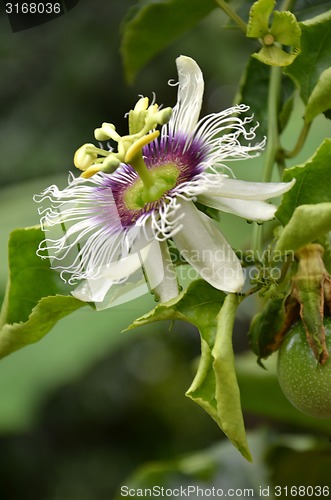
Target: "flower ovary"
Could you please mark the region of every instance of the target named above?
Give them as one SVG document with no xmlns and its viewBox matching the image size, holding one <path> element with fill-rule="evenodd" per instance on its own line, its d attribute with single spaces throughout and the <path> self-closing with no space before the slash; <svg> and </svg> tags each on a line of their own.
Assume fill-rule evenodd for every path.
<svg viewBox="0 0 331 500">
<path fill-rule="evenodd" d="M 140 177 L 126 190 L 123 200 L 127 209 L 132 210 L 139 210 L 143 208 L 146 203 L 154 202 L 162 198 L 165 193 L 175 187 L 180 172 L 178 167 L 173 163 L 168 164 L 155 167 L 149 170 L 151 178 L 153 179 L 153 184 L 147 189 Z"/>
</svg>

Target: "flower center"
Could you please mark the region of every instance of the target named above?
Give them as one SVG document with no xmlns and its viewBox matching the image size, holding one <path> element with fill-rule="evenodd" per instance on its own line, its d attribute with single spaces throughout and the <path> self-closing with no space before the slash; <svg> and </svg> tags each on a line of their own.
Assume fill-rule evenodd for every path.
<svg viewBox="0 0 331 500">
<path fill-rule="evenodd" d="M 263 41 L 264 45 L 269 46 L 273 45 L 275 41 L 275 39 L 274 37 L 270 32 L 263 37 Z"/>
<path fill-rule="evenodd" d="M 168 191 L 175 187 L 181 170 L 173 163 L 154 167 L 148 171 L 152 181 L 152 185 L 147 188 L 139 176 L 136 180 L 126 191 L 123 198 L 124 203 L 127 209 L 132 210 L 139 210 L 144 207 L 148 203 L 153 202 L 158 200 Z"/>
</svg>

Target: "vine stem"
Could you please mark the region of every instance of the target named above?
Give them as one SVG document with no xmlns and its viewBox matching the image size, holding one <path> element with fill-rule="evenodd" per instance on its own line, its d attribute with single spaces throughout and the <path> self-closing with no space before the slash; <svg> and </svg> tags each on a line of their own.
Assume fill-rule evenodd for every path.
<svg viewBox="0 0 331 500">
<path fill-rule="evenodd" d="M 280 67 L 273 66 L 270 70 L 270 76 L 268 94 L 268 135 L 265 159 L 263 168 L 262 181 L 267 182 L 271 181 L 273 169 L 280 146 L 278 123 L 278 107 L 281 83 L 282 72 Z M 262 247 L 262 234 L 263 230 L 262 226 L 256 224 L 253 229 L 252 242 L 252 248 L 256 251 L 261 251 Z"/>
<path fill-rule="evenodd" d="M 270 70 L 270 76 L 268 96 L 268 133 L 266 153 L 262 179 L 263 182 L 270 182 L 273 168 L 280 145 L 279 139 L 278 118 L 278 107 L 282 74 L 281 67 L 272 66 Z"/>
<path fill-rule="evenodd" d="M 260 290 L 261 290 L 262 286 L 260 285 L 256 285 L 245 292 L 241 294 L 241 301 L 250 296 L 256 293 Z"/>
<path fill-rule="evenodd" d="M 262 226 L 256 223 L 255 223 L 253 227 L 252 240 L 252 250 L 258 252 L 260 252 L 262 248 Z"/>
<path fill-rule="evenodd" d="M 282 7 L 281 5 L 281 10 L 284 11 L 291 11 L 295 2 L 295 0 L 284 0 Z"/>
<path fill-rule="evenodd" d="M 216 0 L 216 2 L 219 6 L 235 23 L 243 32 L 246 35 L 247 28 L 246 24 L 236 12 L 232 10 L 228 3 L 227 3 L 223 0 Z"/>
</svg>

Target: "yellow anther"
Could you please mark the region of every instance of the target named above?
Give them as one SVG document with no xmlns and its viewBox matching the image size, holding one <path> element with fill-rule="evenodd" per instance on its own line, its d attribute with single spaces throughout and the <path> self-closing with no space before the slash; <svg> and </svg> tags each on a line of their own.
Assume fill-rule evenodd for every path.
<svg viewBox="0 0 331 500">
<path fill-rule="evenodd" d="M 134 111 L 138 112 L 145 111 L 148 109 L 149 99 L 146 97 L 142 97 L 142 98 L 138 100 L 134 108 Z"/>
<path fill-rule="evenodd" d="M 146 111 L 148 111 L 148 115 L 153 115 L 158 112 L 158 110 L 159 108 L 157 104 L 152 104 L 154 105 L 149 106 L 148 110 Z"/>
<path fill-rule="evenodd" d="M 101 141 L 105 141 L 109 139 L 108 133 L 107 135 L 105 132 L 101 129 L 103 128 L 96 128 L 94 131 L 94 135 L 96 140 Z"/>
<path fill-rule="evenodd" d="M 144 136 L 133 143 L 129 148 L 126 153 L 124 161 L 128 163 L 131 162 L 134 157 L 141 151 L 143 147 L 151 142 L 155 139 L 160 135 L 160 132 L 157 130 Z"/>
<path fill-rule="evenodd" d="M 74 164 L 78 169 L 83 170 L 83 171 L 87 169 L 94 163 L 98 156 L 96 152 L 86 152 L 87 147 L 88 148 L 94 148 L 96 147 L 92 144 L 88 143 L 82 146 L 75 152 L 74 159 Z"/>
<path fill-rule="evenodd" d="M 115 131 L 115 127 L 114 125 L 110 123 L 104 122 L 100 128 L 95 129 L 94 133 L 96 140 L 102 141 L 106 140 L 111 139 L 118 141 L 120 138 L 119 134 Z"/>
<path fill-rule="evenodd" d="M 81 174 L 81 177 L 87 179 L 91 177 L 100 171 L 101 165 L 102 164 L 97 164 L 99 165 L 94 165 L 90 167 Z"/>
</svg>

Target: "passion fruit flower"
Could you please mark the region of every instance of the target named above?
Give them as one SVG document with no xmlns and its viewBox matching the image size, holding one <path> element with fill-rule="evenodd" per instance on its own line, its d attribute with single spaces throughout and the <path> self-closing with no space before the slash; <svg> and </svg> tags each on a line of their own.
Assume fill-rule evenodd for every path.
<svg viewBox="0 0 331 500">
<path fill-rule="evenodd" d="M 244 282 L 243 271 L 239 260 L 214 221 L 199 209 L 202 205 L 240 216 L 252 221 L 262 222 L 273 219 L 276 207 L 264 201 L 289 191 L 293 183 L 256 183 L 237 180 L 224 174 L 223 160 L 243 159 L 257 155 L 263 149 L 265 141 L 251 145 L 257 125 L 251 127 L 253 116 L 239 117 L 250 109 L 243 104 L 206 116 L 199 120 L 204 87 L 202 72 L 194 59 L 182 56 L 176 60 L 179 78 L 177 103 L 174 108 L 161 109 L 154 103 L 148 106 L 148 98 L 141 98 L 129 115 L 129 135 L 121 137 L 112 124 L 105 123 L 95 131 L 96 139 L 100 141 L 112 139 L 118 143 L 118 151 L 97 148 L 91 144 L 84 145 L 76 152 L 74 163 L 84 172 L 78 179 L 72 176 L 67 187 L 61 191 L 53 184 L 34 200 L 48 203 L 48 207 L 39 209 L 43 230 L 60 231 L 54 237 L 46 239 L 39 245 L 38 256 L 50 258 L 52 267 L 59 270 L 63 279 L 78 285 L 72 294 L 82 300 L 109 304 L 109 290 L 115 290 L 120 283 L 130 287 L 135 273 L 143 267 L 144 274 L 154 294 L 163 302 L 178 296 L 178 284 L 168 245 L 170 239 L 188 263 L 211 285 L 226 292 L 240 292 Z M 157 125 L 162 125 L 160 133 L 156 130 Z"/>
</svg>

